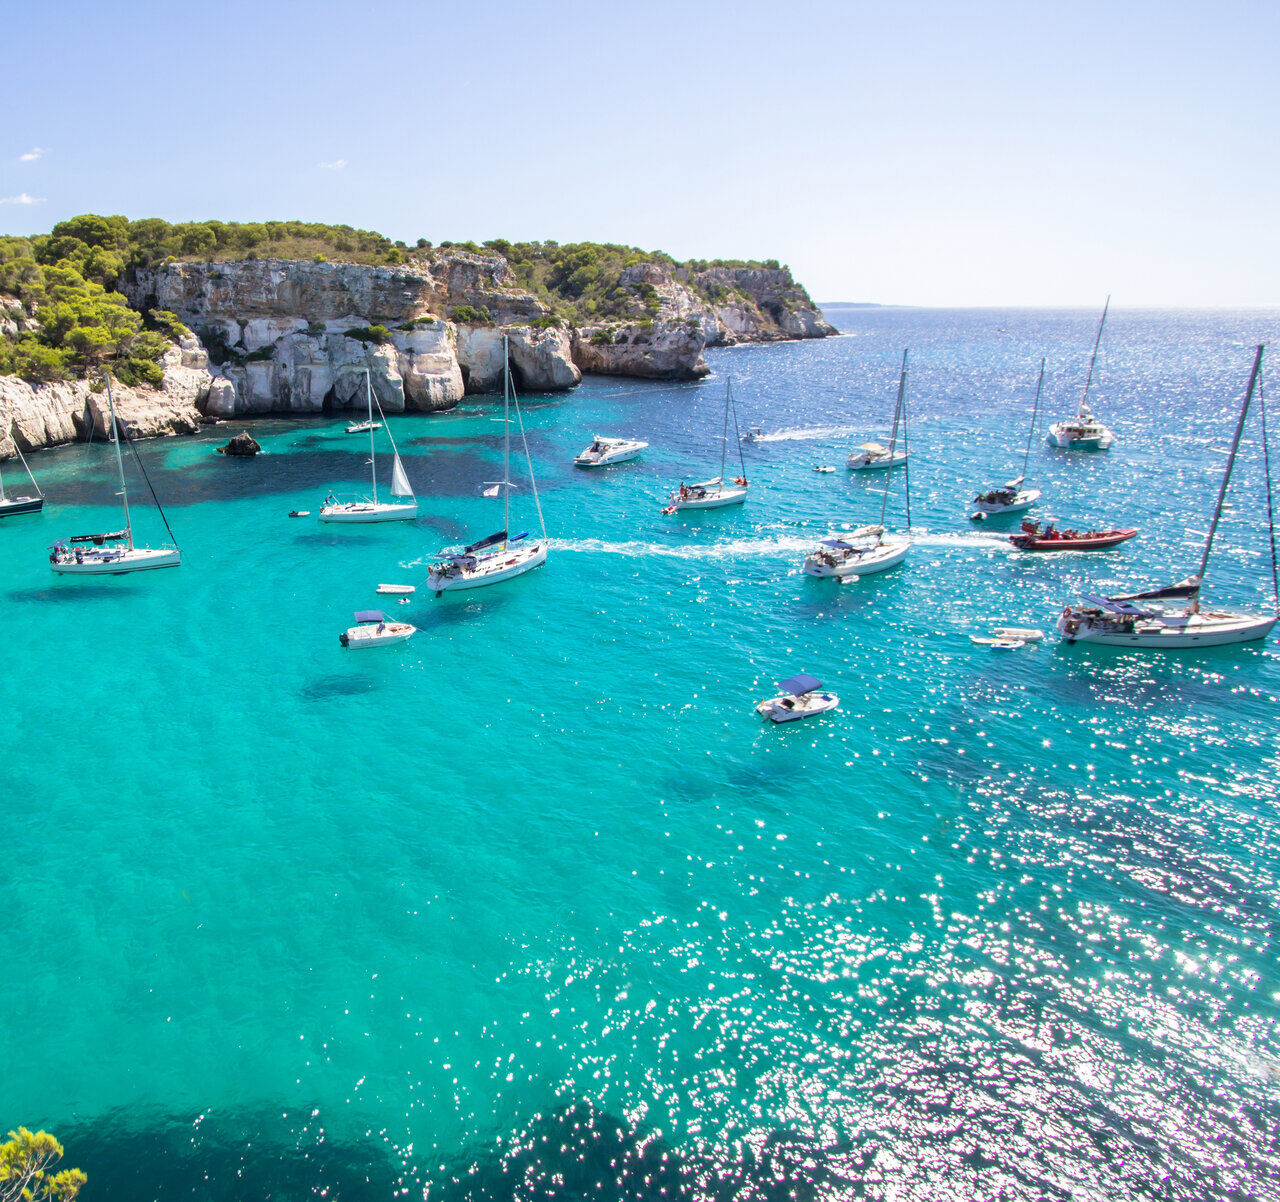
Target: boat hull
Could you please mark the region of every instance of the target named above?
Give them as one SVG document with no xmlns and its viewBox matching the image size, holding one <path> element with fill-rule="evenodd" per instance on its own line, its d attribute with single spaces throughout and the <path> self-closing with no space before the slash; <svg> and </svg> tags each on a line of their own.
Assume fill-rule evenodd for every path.
<svg viewBox="0 0 1280 1202">
<path fill-rule="evenodd" d="M 438 594 L 443 592 L 470 589 L 499 583 L 534 569 L 544 563 L 547 557 L 547 545 L 541 542 L 528 549 L 513 553 L 504 553 L 490 557 L 498 562 L 482 571 L 445 577 L 434 570 L 428 571 L 427 586 Z"/>
<path fill-rule="evenodd" d="M 40 497 L 11 497 L 0 500 L 0 518 L 22 514 L 37 512 L 42 510 L 44 498 Z"/>
<path fill-rule="evenodd" d="M 991 516 L 1024 512 L 1032 507 L 1039 500 L 1042 490 L 1036 489 L 1019 492 L 1015 501 L 1005 504 L 975 500 L 974 505 L 975 511 Z"/>
<path fill-rule="evenodd" d="M 745 501 L 749 489 L 739 486 L 729 486 L 722 489 L 717 493 L 700 498 L 687 498 L 681 501 L 678 494 L 672 494 L 672 504 L 676 510 L 707 510 L 741 504 Z"/>
<path fill-rule="evenodd" d="M 406 641 L 416 632 L 416 627 L 406 623 L 394 623 L 386 625 L 382 631 L 377 631 L 376 627 L 368 626 L 350 628 L 339 637 L 341 645 L 352 650 L 391 645 Z"/>
<path fill-rule="evenodd" d="M 399 505 L 364 503 L 344 503 L 322 508 L 319 514 L 319 521 L 329 523 L 363 524 L 379 522 L 413 520 L 418 516 L 417 504 Z"/>
<path fill-rule="evenodd" d="M 1074 620 L 1067 614 L 1059 618 L 1057 629 L 1067 644 L 1086 643 L 1117 647 L 1165 650 L 1183 650 L 1236 644 L 1266 638 L 1278 619 L 1273 615 L 1202 613 L 1166 616 L 1157 620 L 1135 621 L 1132 630 L 1127 631 L 1113 624 L 1114 628 L 1096 627 L 1087 621 Z"/>
<path fill-rule="evenodd" d="M 133 548 L 115 556 L 99 551 L 87 552 L 81 561 L 51 562 L 52 571 L 61 574 L 88 575 L 105 574 L 119 575 L 144 570 L 181 566 L 181 551 L 174 548 L 159 549 L 143 548 Z"/>
<path fill-rule="evenodd" d="M 1110 532 L 1097 538 L 1064 538 L 1046 539 L 1028 535 L 1010 535 L 1010 542 L 1020 550 L 1042 552 L 1067 551 L 1091 551 L 1108 549 L 1135 537 L 1138 532 L 1135 528 Z"/>
<path fill-rule="evenodd" d="M 641 443 L 630 447 L 594 458 L 584 453 L 574 458 L 575 466 L 586 468 L 602 467 L 631 461 L 637 459 L 647 447 L 648 443 Z"/>
<path fill-rule="evenodd" d="M 1056 423 L 1051 426 L 1046 440 L 1049 445 L 1062 449 L 1082 451 L 1104 451 L 1109 449 L 1114 440 L 1114 433 L 1104 427 L 1096 433 L 1083 436 L 1072 435 L 1071 428 L 1063 424 Z"/>
<path fill-rule="evenodd" d="M 901 541 L 887 541 L 865 555 L 832 566 L 824 563 L 812 556 L 806 558 L 802 569 L 805 574 L 820 578 L 827 577 L 843 578 L 858 577 L 885 571 L 902 564 L 912 544 L 909 538 Z"/>
<path fill-rule="evenodd" d="M 780 696 L 761 702 L 756 708 L 757 713 L 777 723 L 796 720 L 813 716 L 830 711 L 838 707 L 839 703 L 838 695 L 828 692 L 815 692 L 798 699 L 787 696 Z M 785 701 L 793 702 L 792 706 L 783 705 Z"/>
<path fill-rule="evenodd" d="M 846 465 L 849 470 L 859 471 L 884 470 L 893 467 L 900 466 L 906 462 L 908 455 L 904 452 L 896 452 L 891 456 L 872 456 L 855 452 L 848 457 Z"/>
</svg>

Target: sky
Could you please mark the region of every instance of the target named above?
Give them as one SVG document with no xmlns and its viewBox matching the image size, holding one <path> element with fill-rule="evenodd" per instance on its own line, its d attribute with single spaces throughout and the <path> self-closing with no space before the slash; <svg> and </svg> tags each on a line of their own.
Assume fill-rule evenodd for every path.
<svg viewBox="0 0 1280 1202">
<path fill-rule="evenodd" d="M 35 233 L 79 212 L 222 220 L 298 219 L 350 224 L 401 239 L 611 241 L 697 258 L 778 258 L 818 299 L 926 305 L 1098 305 L 1109 292 L 1119 307 L 1280 305 L 1279 4 L 1274 0 L 916 2 L 641 4 L 383 0 L 376 5 L 313 3 L 68 3 L 9 6 L 0 51 L 7 119 L 0 128 L 0 233 Z"/>
</svg>

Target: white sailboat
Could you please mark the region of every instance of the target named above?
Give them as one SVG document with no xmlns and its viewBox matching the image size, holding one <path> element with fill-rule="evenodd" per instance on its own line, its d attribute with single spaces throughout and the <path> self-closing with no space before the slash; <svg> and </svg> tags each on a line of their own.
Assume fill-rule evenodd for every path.
<svg viewBox="0 0 1280 1202">
<path fill-rule="evenodd" d="M 486 482 L 485 496 L 502 494 L 504 503 L 503 529 L 455 552 L 441 552 L 428 571 L 427 586 L 439 596 L 442 592 L 467 589 L 499 583 L 540 566 L 547 558 L 547 535 L 519 406 L 510 382 L 508 338 L 504 334 L 504 441 L 503 480 Z M 514 407 L 529 474 L 531 490 L 541 530 L 541 538 L 530 540 L 528 532 L 510 537 L 510 492 L 515 486 L 510 477 L 511 411 Z"/>
<path fill-rule="evenodd" d="M 1075 419 L 1053 423 L 1050 427 L 1047 441 L 1051 445 L 1064 449 L 1092 451 L 1107 450 L 1113 444 L 1114 434 L 1103 423 L 1097 420 L 1088 404 L 1088 396 L 1110 300 L 1108 295 L 1099 324 L 1083 393 Z"/>
<path fill-rule="evenodd" d="M 44 498 L 15 437 L 14 442 L 15 450 L 36 494 L 6 494 L 2 472 L 0 472 L 0 517 L 42 511 Z"/>
<path fill-rule="evenodd" d="M 1247 416 L 1260 375 L 1264 347 L 1258 346 L 1216 505 L 1197 574 L 1168 587 L 1128 595 L 1082 597 L 1083 605 L 1065 607 L 1056 627 L 1067 643 L 1083 642 L 1144 649 L 1191 649 L 1232 644 L 1265 638 L 1280 617 L 1280 586 L 1273 593 L 1274 613 L 1264 614 L 1201 609 L 1200 594 Z M 1267 464 L 1268 509 L 1270 514 L 1271 480 Z M 1270 540 L 1274 555 L 1275 535 L 1272 523 Z"/>
<path fill-rule="evenodd" d="M 749 488 L 745 468 L 730 377 L 726 377 L 726 391 L 724 425 L 722 436 L 722 456 L 721 473 L 715 478 L 691 484 L 683 484 L 670 494 L 670 503 L 662 512 L 670 513 L 682 510 L 707 510 L 741 504 L 745 501 Z M 725 480 L 727 457 L 729 419 L 731 411 L 740 459 L 740 475 L 731 482 Z"/>
<path fill-rule="evenodd" d="M 392 445 L 393 459 L 391 494 L 395 497 L 407 497 L 413 499 L 408 504 L 380 501 L 378 495 L 375 442 L 375 432 L 383 423 L 374 421 L 373 413 L 375 401 L 371 384 L 371 372 L 365 368 L 369 418 L 360 428 L 369 430 L 372 497 L 363 497 L 341 500 L 330 493 L 319 513 L 319 521 L 335 523 L 367 523 L 416 519 L 418 511 L 415 495 L 404 471 L 394 440 L 388 426 L 387 436 Z M 378 404 L 378 417 L 383 416 Z"/>
<path fill-rule="evenodd" d="M 105 379 L 113 439 L 115 447 L 125 525 L 124 531 L 74 536 L 57 542 L 49 547 L 52 571 L 63 574 L 123 574 L 135 571 L 176 566 L 181 564 L 181 552 L 174 539 L 173 545 L 156 548 L 135 546 L 120 442 L 129 437 L 123 426 L 116 418 L 109 373 Z M 158 499 L 151 488 L 153 499 L 171 539 L 173 535 Z M 135 457 L 150 490 L 150 482 L 141 459 L 134 447 Z"/>
<path fill-rule="evenodd" d="M 822 540 L 803 562 L 802 570 L 807 575 L 852 580 L 897 566 L 905 559 L 911 545 L 909 466 L 904 469 L 907 525 L 907 534 L 890 534 L 884 525 L 892 479 L 892 463 L 906 463 L 908 456 L 908 427 L 906 409 L 906 395 L 908 352 L 904 350 L 898 393 L 888 454 L 892 458 L 898 454 L 897 440 L 900 422 L 903 445 L 900 458 L 893 459 L 886 474 L 881 516 L 878 524 L 865 526 L 851 532 Z"/>
<path fill-rule="evenodd" d="M 899 412 L 896 408 L 890 438 L 890 445 L 886 446 L 877 441 L 868 441 L 855 448 L 847 458 L 846 465 L 849 470 L 887 470 L 905 463 L 908 455 L 906 446 L 899 448 L 896 440 L 899 418 Z"/>
<path fill-rule="evenodd" d="M 1022 470 L 1019 476 L 999 488 L 991 489 L 974 499 L 975 512 L 970 517 L 980 520 L 986 516 L 1022 512 L 1031 508 L 1042 495 L 1042 490 L 1024 487 L 1028 470 L 1031 448 L 1036 432 L 1045 371 L 1045 358 L 1042 359 Z"/>
</svg>

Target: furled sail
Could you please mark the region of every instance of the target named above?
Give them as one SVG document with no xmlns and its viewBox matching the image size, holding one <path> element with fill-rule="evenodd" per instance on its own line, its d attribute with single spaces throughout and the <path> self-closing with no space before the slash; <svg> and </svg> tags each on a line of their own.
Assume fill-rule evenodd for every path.
<svg viewBox="0 0 1280 1202">
<path fill-rule="evenodd" d="M 1111 600 L 1120 602 L 1142 600 L 1163 600 L 1192 599 L 1198 595 L 1201 587 L 1201 576 L 1193 575 L 1184 580 L 1162 588 L 1138 593 L 1112 596 Z"/>
</svg>

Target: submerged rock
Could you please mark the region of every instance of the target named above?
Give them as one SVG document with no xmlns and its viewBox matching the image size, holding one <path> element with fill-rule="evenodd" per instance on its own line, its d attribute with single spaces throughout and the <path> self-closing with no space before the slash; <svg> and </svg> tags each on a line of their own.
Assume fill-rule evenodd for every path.
<svg viewBox="0 0 1280 1202">
<path fill-rule="evenodd" d="M 217 448 L 218 452 L 227 456 L 251 458 L 261 451 L 261 446 L 246 430 L 235 436 L 224 446 Z"/>
</svg>

